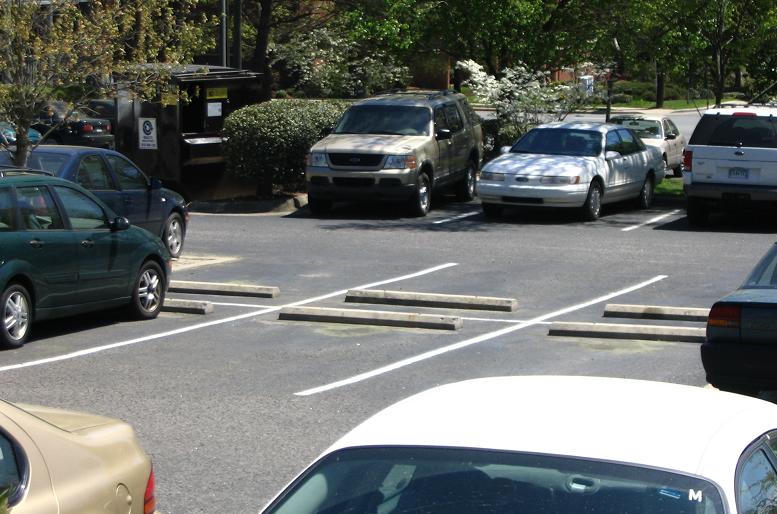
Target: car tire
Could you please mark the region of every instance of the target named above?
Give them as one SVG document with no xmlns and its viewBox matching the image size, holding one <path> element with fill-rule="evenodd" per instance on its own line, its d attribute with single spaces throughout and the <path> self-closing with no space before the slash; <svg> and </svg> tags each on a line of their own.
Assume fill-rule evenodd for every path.
<svg viewBox="0 0 777 514">
<path fill-rule="evenodd" d="M 699 200 L 692 198 L 687 198 L 686 213 L 689 224 L 693 226 L 703 226 L 707 225 L 709 217 L 709 210 L 707 206 Z"/>
<path fill-rule="evenodd" d="M 495 219 L 501 217 L 502 211 L 502 207 L 497 204 L 483 203 L 481 206 L 484 216 L 488 218 Z"/>
<path fill-rule="evenodd" d="M 3 311 L 2 327 L 0 327 L 0 347 L 9 348 L 18 348 L 24 345 L 28 338 L 31 330 L 32 307 L 30 296 L 26 288 L 19 284 L 11 284 L 4 290 L 0 299 Z"/>
<path fill-rule="evenodd" d="M 582 207 L 582 214 L 584 219 L 588 221 L 594 221 L 598 219 L 601 213 L 602 199 L 602 187 L 598 181 L 593 181 L 590 186 L 584 205 Z"/>
<path fill-rule="evenodd" d="M 653 176 L 649 174 L 646 178 L 640 191 L 638 199 L 639 208 L 643 209 L 647 209 L 651 207 L 653 203 L 655 186 L 654 183 Z"/>
<path fill-rule="evenodd" d="M 456 184 L 456 196 L 458 201 L 470 201 L 474 199 L 476 195 L 476 177 L 477 169 L 474 161 L 470 160 L 467 166 L 466 175 Z"/>
<path fill-rule="evenodd" d="M 183 221 L 183 219 L 179 213 L 171 213 L 165 223 L 162 238 L 163 242 L 170 253 L 171 257 L 176 258 L 180 257 L 183 247 L 185 235 L 185 227 Z"/>
<path fill-rule="evenodd" d="M 432 194 L 431 182 L 427 173 L 419 173 L 416 183 L 416 189 L 411 200 L 411 215 L 418 217 L 423 217 L 427 215 L 430 209 L 431 203 L 431 192 Z"/>
<path fill-rule="evenodd" d="M 315 215 L 322 215 L 330 211 L 332 206 L 332 202 L 328 200 L 325 200 L 318 198 L 308 196 L 308 207 L 311 213 Z"/>
<path fill-rule="evenodd" d="M 682 165 L 679 165 L 673 169 L 673 173 L 674 177 L 682 177 L 683 175 L 682 169 Z"/>
<path fill-rule="evenodd" d="M 130 313 L 137 319 L 152 319 L 157 317 L 164 303 L 166 279 L 161 267 L 154 260 L 147 260 L 141 267 L 134 283 L 130 308 Z"/>
</svg>

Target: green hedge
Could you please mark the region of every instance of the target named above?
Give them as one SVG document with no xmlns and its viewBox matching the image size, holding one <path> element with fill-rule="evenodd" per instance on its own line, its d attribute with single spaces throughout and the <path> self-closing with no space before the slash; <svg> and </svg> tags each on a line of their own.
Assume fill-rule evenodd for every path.
<svg viewBox="0 0 777 514">
<path fill-rule="evenodd" d="M 269 102 L 248 106 L 234 112 L 225 119 L 223 134 L 227 139 L 224 150 L 227 172 L 237 177 L 258 178 L 257 193 L 262 196 L 268 196 L 279 190 L 292 191 L 304 189 L 305 157 L 311 146 L 330 131 L 349 104 L 339 100 L 274 100 Z"/>
</svg>

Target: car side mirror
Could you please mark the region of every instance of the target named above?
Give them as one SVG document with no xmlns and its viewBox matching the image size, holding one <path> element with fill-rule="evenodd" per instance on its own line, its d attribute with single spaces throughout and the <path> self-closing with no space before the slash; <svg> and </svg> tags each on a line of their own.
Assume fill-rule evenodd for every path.
<svg viewBox="0 0 777 514">
<path fill-rule="evenodd" d="M 667 133 L 665 139 L 668 140 L 673 140 L 677 138 L 677 135 L 673 133 Z"/>
<path fill-rule="evenodd" d="M 501 146 L 499 152 L 500 154 L 504 154 L 509 153 L 512 147 L 510 146 Z"/>
<path fill-rule="evenodd" d="M 130 226 L 129 220 L 125 217 L 116 217 L 109 222 L 109 226 L 112 232 L 127 230 Z"/>
<path fill-rule="evenodd" d="M 150 180 L 149 187 L 152 190 L 158 190 L 162 188 L 162 183 L 160 179 L 152 177 Z"/>
<path fill-rule="evenodd" d="M 620 153 L 616 151 L 606 151 L 605 154 L 605 160 L 607 161 L 611 161 L 622 157 L 621 153 Z"/>
<path fill-rule="evenodd" d="M 437 131 L 436 135 L 436 139 L 439 140 L 444 140 L 451 139 L 452 135 L 451 130 L 449 129 L 441 129 Z"/>
</svg>

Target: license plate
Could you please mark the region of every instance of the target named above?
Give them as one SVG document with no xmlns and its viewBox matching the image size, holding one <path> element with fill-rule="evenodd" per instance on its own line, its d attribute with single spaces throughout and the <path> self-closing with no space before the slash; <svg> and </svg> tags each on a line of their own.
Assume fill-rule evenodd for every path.
<svg viewBox="0 0 777 514">
<path fill-rule="evenodd" d="M 748 179 L 749 170 L 745 168 L 734 167 L 729 169 L 729 178 L 734 179 Z"/>
</svg>

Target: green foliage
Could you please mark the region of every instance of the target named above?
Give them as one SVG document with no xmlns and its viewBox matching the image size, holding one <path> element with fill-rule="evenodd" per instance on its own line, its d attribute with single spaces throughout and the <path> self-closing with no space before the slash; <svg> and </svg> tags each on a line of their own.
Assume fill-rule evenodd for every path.
<svg viewBox="0 0 777 514">
<path fill-rule="evenodd" d="M 10 489 L 6 489 L 4 490 L 0 490 L 0 514 L 8 514 L 8 497 L 10 493 Z"/>
<path fill-rule="evenodd" d="M 329 100 L 292 100 L 275 100 L 239 109 L 225 119 L 224 136 L 228 138 L 225 148 L 226 166 L 227 172 L 239 177 L 258 178 L 260 182 L 260 189 L 263 194 L 270 194 L 274 190 L 302 190 L 304 186 L 305 157 L 311 146 L 331 130 L 348 105 L 348 102 Z"/>
</svg>

